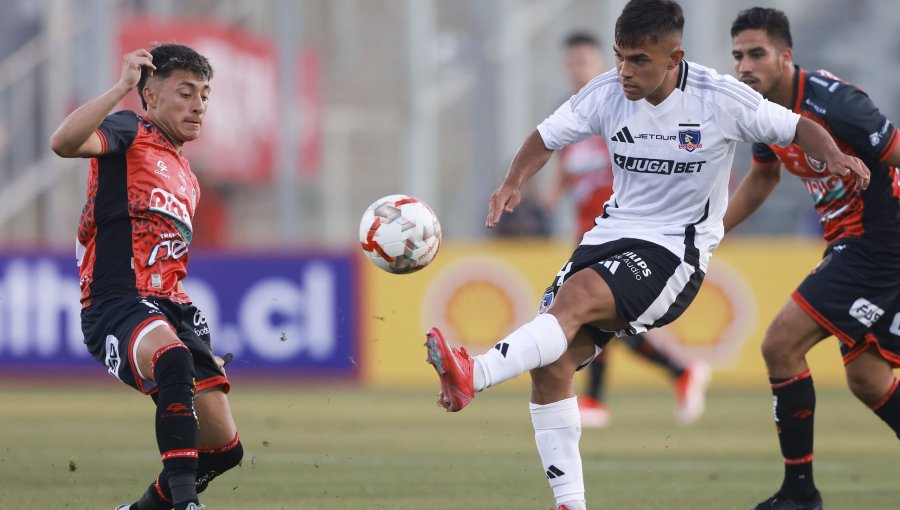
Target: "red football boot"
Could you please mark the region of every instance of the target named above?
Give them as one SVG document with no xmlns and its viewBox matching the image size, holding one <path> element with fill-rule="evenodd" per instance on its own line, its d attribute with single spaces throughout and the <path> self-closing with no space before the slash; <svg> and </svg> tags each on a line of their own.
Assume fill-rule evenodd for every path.
<svg viewBox="0 0 900 510">
<path fill-rule="evenodd" d="M 465 408 L 473 398 L 475 393 L 473 377 L 474 359 L 469 356 L 465 348 L 452 348 L 437 328 L 432 328 L 426 333 L 427 362 L 433 365 L 440 379 L 441 387 L 438 404 L 449 412 L 455 412 Z"/>
<path fill-rule="evenodd" d="M 690 425 L 699 420 L 705 409 L 705 393 L 710 381 L 710 370 L 707 364 L 700 362 L 696 362 L 685 369 L 684 373 L 675 381 L 675 390 L 677 405 L 675 417 L 677 422 L 682 425 Z"/>
</svg>

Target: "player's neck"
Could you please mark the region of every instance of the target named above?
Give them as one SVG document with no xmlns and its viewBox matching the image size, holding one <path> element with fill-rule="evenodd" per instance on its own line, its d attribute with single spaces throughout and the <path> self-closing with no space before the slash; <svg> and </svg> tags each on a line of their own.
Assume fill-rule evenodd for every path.
<svg viewBox="0 0 900 510">
<path fill-rule="evenodd" d="M 681 69 L 681 64 L 672 69 L 667 71 L 664 81 L 657 89 L 646 97 L 646 101 L 655 106 L 657 106 L 665 100 L 675 89 Z"/>
<path fill-rule="evenodd" d="M 796 68 L 791 63 L 786 71 L 782 73 L 781 77 L 766 96 L 767 100 L 789 109 L 793 109 L 796 99 L 795 95 L 797 91 L 796 82 L 798 75 Z"/>
<path fill-rule="evenodd" d="M 161 130 L 166 137 L 179 153 L 182 150 L 183 142 L 172 136 L 172 130 L 167 128 L 165 124 L 151 112 L 148 112 L 146 118 L 152 123 L 159 129 Z"/>
</svg>

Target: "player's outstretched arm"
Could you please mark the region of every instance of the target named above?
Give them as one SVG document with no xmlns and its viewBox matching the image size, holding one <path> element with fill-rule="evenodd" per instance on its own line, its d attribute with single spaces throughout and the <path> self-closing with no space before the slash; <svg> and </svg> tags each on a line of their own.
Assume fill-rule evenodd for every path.
<svg viewBox="0 0 900 510">
<path fill-rule="evenodd" d="M 797 127 L 794 142 L 798 145 L 808 154 L 818 160 L 825 162 L 830 173 L 843 176 L 855 173 L 860 189 L 867 189 L 870 179 L 870 171 L 862 161 L 856 157 L 845 154 L 837 147 L 832 138 L 826 130 L 818 124 L 808 119 L 801 117 Z"/>
<path fill-rule="evenodd" d="M 59 156 L 68 158 L 81 157 L 95 157 L 102 154 L 102 145 L 96 131 L 104 119 L 129 92 L 136 87 L 141 75 L 141 67 L 149 67 L 151 74 L 155 68 L 152 63 L 152 56 L 147 50 L 139 49 L 125 55 L 121 77 L 117 84 L 100 96 L 79 107 L 65 118 L 50 139 L 50 147 Z"/>
<path fill-rule="evenodd" d="M 496 191 L 490 197 L 486 226 L 491 229 L 496 225 L 504 212 L 512 212 L 521 200 L 521 189 L 525 182 L 545 165 L 552 155 L 554 151 L 547 149 L 539 132 L 535 130 L 521 145 L 514 156 L 504 180 Z"/>
<path fill-rule="evenodd" d="M 770 163 L 760 163 L 754 161 L 750 171 L 745 177 L 730 199 L 724 218 L 724 226 L 726 233 L 742 222 L 761 206 L 780 181 L 781 171 L 781 164 L 777 161 Z"/>
</svg>

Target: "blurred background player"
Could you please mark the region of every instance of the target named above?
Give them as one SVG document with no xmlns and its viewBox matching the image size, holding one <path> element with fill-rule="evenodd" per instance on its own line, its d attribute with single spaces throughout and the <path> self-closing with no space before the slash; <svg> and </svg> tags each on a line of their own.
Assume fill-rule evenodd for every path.
<svg viewBox="0 0 900 510">
<path fill-rule="evenodd" d="M 135 504 L 118 506 L 116 510 L 200 510 L 198 496 L 212 479 L 240 463 L 243 452 L 226 395 L 231 387 L 221 367 L 222 361 L 212 356 L 206 318 L 191 302 L 183 287 L 193 232 L 192 219 L 200 196 L 199 183 L 181 152 L 183 145 L 197 138 L 206 113 L 213 70 L 206 58 L 185 45 L 165 44 L 148 51 L 141 49 L 126 54 L 120 79 L 110 90 L 80 107 L 65 118 L 50 140 L 54 153 L 67 158 L 91 158 L 87 199 L 78 228 L 78 261 L 82 292 L 82 328 L 88 350 L 116 378 L 153 399 L 156 406 L 155 429 L 163 470 Z M 109 113 L 137 87 L 146 115 L 127 110 Z"/>
<path fill-rule="evenodd" d="M 550 190 L 544 197 L 545 208 L 549 211 L 557 209 L 564 195 L 568 194 L 574 202 L 576 232 L 579 242 L 583 235 L 594 227 L 596 218 L 613 192 L 613 178 L 608 149 L 602 136 L 591 136 L 579 142 L 566 146 L 559 151 L 557 167 Z M 673 379 L 677 405 L 675 417 L 677 422 L 685 425 L 693 423 L 702 415 L 705 405 L 705 392 L 710 377 L 707 364 L 696 362 L 687 366 L 654 346 L 645 333 L 621 339 L 637 356 L 667 370 Z M 599 39 L 590 32 L 572 32 L 564 41 L 566 71 L 571 81 L 575 94 L 594 78 L 606 70 Z M 610 425 L 611 415 L 604 398 L 605 376 L 609 353 L 608 347 L 596 357 L 589 370 L 586 392 L 578 397 L 578 404 L 584 427 L 602 428 Z"/>
<path fill-rule="evenodd" d="M 900 133 L 861 90 L 826 71 L 810 72 L 793 64 L 789 18 L 780 10 L 757 7 L 740 12 L 731 27 L 734 67 L 739 79 L 773 102 L 789 108 L 826 127 L 843 152 L 859 156 L 871 171 L 871 184 L 866 188 L 855 175 L 831 176 L 825 163 L 816 160 L 795 144 L 784 148 L 754 143 L 752 168 L 733 196 L 723 223 L 728 231 L 743 220 L 763 203 L 780 180 L 782 165 L 804 182 L 820 215 L 828 245 L 821 261 L 796 289 L 767 330 L 761 346 L 774 398 L 775 419 L 785 467 L 783 484 L 776 494 L 754 508 L 759 509 L 822 509 L 822 499 L 813 481 L 813 430 L 816 396 L 805 354 L 820 341 L 834 334 L 840 341 L 849 389 L 900 437 L 900 396 L 893 368 L 900 366 L 900 339 L 896 327 L 900 309 L 900 179 L 896 166 L 900 165 Z"/>
</svg>

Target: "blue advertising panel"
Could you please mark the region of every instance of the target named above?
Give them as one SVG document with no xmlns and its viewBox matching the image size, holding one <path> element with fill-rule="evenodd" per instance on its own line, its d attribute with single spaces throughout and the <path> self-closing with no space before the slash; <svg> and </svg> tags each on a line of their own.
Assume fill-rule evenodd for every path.
<svg viewBox="0 0 900 510">
<path fill-rule="evenodd" d="M 359 281 L 355 259 L 350 253 L 320 254 L 261 254 L 257 255 L 192 253 L 189 276 L 184 281 L 187 292 L 204 315 L 195 319 L 199 329 L 210 328 L 214 353 L 232 352 L 236 358 L 228 368 L 230 372 L 250 372 L 263 374 L 355 378 L 358 373 L 358 303 Z M 0 253 L 0 370 L 51 367 L 105 372 L 104 367 L 92 359 L 84 346 L 80 325 L 80 291 L 74 257 L 55 254 Z"/>
</svg>

